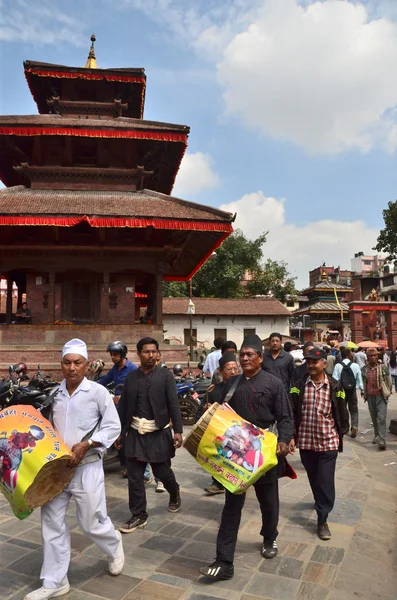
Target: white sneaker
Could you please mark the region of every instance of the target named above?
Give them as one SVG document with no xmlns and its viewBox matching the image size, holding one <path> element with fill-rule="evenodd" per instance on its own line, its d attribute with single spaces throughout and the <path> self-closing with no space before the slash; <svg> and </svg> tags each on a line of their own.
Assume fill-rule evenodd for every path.
<svg viewBox="0 0 397 600">
<path fill-rule="evenodd" d="M 112 576 L 118 576 L 122 571 L 124 566 L 125 558 L 123 549 L 122 538 L 120 531 L 115 531 L 119 539 L 119 543 L 114 557 L 109 559 L 108 563 L 109 567 L 109 571 Z"/>
<path fill-rule="evenodd" d="M 158 481 L 156 487 L 156 493 L 162 493 L 166 491 L 166 490 L 163 483 L 160 481 Z"/>
<path fill-rule="evenodd" d="M 70 589 L 69 582 L 57 588 L 49 588 L 41 587 L 27 594 L 24 598 L 24 600 L 49 600 L 47 599 L 58 597 L 68 593 Z"/>
</svg>

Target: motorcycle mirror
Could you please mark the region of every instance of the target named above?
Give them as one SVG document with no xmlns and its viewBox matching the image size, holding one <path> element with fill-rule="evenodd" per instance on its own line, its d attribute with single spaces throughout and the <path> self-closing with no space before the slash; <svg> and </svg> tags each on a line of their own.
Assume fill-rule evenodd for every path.
<svg viewBox="0 0 397 600">
<path fill-rule="evenodd" d="M 11 373 L 15 370 L 14 369 L 13 365 L 9 365 L 9 373 Z"/>
</svg>

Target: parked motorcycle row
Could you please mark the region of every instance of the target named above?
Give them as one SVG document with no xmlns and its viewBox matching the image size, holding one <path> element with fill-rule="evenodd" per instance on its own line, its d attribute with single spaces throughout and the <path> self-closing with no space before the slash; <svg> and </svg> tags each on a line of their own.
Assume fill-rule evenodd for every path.
<svg viewBox="0 0 397 600">
<path fill-rule="evenodd" d="M 52 381 L 50 376 L 43 373 L 39 365 L 36 373 L 31 377 L 27 374 L 26 364 L 21 363 L 9 366 L 9 376 L 0 381 L 0 410 L 15 405 L 30 405 L 40 410 L 46 409 L 51 403 L 59 388 L 58 382 Z M 173 369 L 183 423 L 187 425 L 193 425 L 203 413 L 207 398 L 208 389 L 212 380 L 205 378 L 202 374 L 198 377 L 194 377 L 191 372 L 185 373 L 180 365 L 175 365 Z M 90 363 L 88 377 L 96 382 L 101 377 L 105 362 L 99 359 Z M 115 388 L 111 383 L 107 388 L 113 397 L 121 395 L 122 385 Z M 164 363 L 160 366 L 168 368 Z"/>
</svg>

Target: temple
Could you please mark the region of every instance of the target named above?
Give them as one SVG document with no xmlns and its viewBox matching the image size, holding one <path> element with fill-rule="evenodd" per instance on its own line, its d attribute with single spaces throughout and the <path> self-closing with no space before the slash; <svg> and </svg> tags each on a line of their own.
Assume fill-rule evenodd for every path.
<svg viewBox="0 0 397 600">
<path fill-rule="evenodd" d="M 199 268 L 232 231 L 232 215 L 214 208 L 196 204 L 170 196 L 187 145 L 189 130 L 188 126 L 143 120 L 147 76 L 143 68 L 105 69 L 97 68 L 93 37 L 86 66 L 77 68 L 31 61 L 24 62 L 25 77 L 40 114 L 25 116 L 0 116 L 0 178 L 7 188 L 0 189 L 0 272 L 7 285 L 5 313 L 0 315 L 0 344 L 15 347 L 15 359 L 21 359 L 21 346 L 54 347 L 77 333 L 96 349 L 115 338 L 121 338 L 130 343 L 146 333 L 163 341 L 162 308 L 162 280 L 189 280 Z M 16 286 L 18 308 L 25 297 L 32 315 L 31 324 L 14 324 L 13 292 Z M 13 362 L 13 356 L 0 356 L 0 363 Z"/>
</svg>

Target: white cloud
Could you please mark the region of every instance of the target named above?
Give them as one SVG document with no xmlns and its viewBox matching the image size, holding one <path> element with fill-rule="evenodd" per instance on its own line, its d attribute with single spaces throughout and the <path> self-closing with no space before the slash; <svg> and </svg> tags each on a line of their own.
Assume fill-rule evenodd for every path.
<svg viewBox="0 0 397 600">
<path fill-rule="evenodd" d="M 213 167 L 212 160 L 209 154 L 199 152 L 194 153 L 186 153 L 181 164 L 174 189 L 172 193 L 176 196 L 187 197 L 193 196 L 205 190 L 212 189 L 219 186 L 219 178 Z"/>
<path fill-rule="evenodd" d="M 268 0 L 263 2 L 262 11 L 244 32 L 235 36 L 225 49 L 223 58 L 218 66 L 219 78 L 223 86 L 227 113 L 238 115 L 245 124 L 275 138 L 288 140 L 313 153 L 335 153 L 354 147 L 366 152 L 379 143 L 395 150 L 394 108 L 397 103 L 397 80 L 392 76 L 397 59 L 397 25 L 385 18 L 370 21 L 363 4 L 336 0 L 317 1 L 304 8 L 297 0 Z"/>
<path fill-rule="evenodd" d="M 297 286 L 302 289 L 308 286 L 308 271 L 320 266 L 325 261 L 327 265 L 350 269 L 350 260 L 358 250 L 373 255 L 373 249 L 380 231 L 370 227 L 360 220 L 349 222 L 334 220 L 327 220 L 315 221 L 299 226 L 288 222 L 286 214 L 287 201 L 265 196 L 262 191 L 244 195 L 236 202 L 223 205 L 219 208 L 233 213 L 237 212 L 235 227 L 241 229 L 249 239 L 257 238 L 263 231 L 269 231 L 266 244 L 264 246 L 264 257 L 276 260 L 285 260 L 288 264 L 291 274 L 298 277 Z"/>
<path fill-rule="evenodd" d="M 0 2 L 0 40 L 8 42 L 21 42 L 41 45 L 65 42 L 78 46 L 88 45 L 88 37 L 81 34 L 86 25 L 82 20 L 69 15 L 58 8 L 49 0 L 41 0 L 40 4 L 29 0 L 6 0 Z"/>
</svg>

